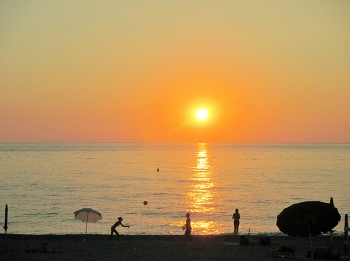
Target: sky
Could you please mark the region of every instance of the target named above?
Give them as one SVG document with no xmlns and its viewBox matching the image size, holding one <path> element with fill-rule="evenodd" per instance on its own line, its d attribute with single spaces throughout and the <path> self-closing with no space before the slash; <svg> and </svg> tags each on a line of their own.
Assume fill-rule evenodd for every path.
<svg viewBox="0 0 350 261">
<path fill-rule="evenodd" d="M 26 1 L 0 0 L 0 142 L 239 142 L 262 143 L 350 143 L 350 0 L 284 0 L 188 0 L 124 0 L 36 0 Z M 196 119 L 196 111 L 202 108 L 209 112 L 205 121 Z"/>
</svg>

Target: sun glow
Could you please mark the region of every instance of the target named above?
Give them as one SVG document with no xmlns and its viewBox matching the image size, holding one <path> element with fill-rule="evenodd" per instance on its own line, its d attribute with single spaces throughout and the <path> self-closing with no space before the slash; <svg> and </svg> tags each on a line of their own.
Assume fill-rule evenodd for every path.
<svg viewBox="0 0 350 261">
<path fill-rule="evenodd" d="M 208 111 L 205 109 L 200 109 L 196 112 L 196 116 L 198 120 L 205 120 L 208 116 Z"/>
</svg>

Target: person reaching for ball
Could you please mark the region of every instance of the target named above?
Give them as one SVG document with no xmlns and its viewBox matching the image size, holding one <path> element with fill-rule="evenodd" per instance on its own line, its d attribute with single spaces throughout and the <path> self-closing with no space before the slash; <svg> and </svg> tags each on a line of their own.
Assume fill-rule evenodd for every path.
<svg viewBox="0 0 350 261">
<path fill-rule="evenodd" d="M 131 226 L 125 225 L 122 224 L 123 218 L 121 217 L 119 217 L 118 220 L 111 228 L 110 241 L 112 238 L 112 236 L 114 232 L 117 236 L 117 241 L 119 238 L 119 234 L 116 229 L 117 226 L 121 225 L 123 227 L 128 227 L 128 228 Z"/>
</svg>

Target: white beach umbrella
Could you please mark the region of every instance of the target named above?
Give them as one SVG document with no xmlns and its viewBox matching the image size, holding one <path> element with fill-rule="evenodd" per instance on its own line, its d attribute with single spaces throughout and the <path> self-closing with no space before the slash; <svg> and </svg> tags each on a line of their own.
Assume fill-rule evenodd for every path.
<svg viewBox="0 0 350 261">
<path fill-rule="evenodd" d="M 86 222 L 86 229 L 85 234 L 87 231 L 87 223 L 90 222 L 95 223 L 100 220 L 102 219 L 102 214 L 99 212 L 90 208 L 83 208 L 79 210 L 74 212 L 75 218 L 81 220 L 82 222 Z"/>
</svg>

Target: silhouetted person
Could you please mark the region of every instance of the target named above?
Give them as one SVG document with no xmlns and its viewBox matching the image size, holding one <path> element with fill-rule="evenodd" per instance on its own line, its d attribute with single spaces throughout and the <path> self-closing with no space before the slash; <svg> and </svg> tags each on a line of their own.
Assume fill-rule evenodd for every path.
<svg viewBox="0 0 350 261">
<path fill-rule="evenodd" d="M 238 234 L 238 230 L 240 222 L 240 215 L 237 208 L 236 210 L 235 208 L 235 214 L 234 212 L 232 218 L 234 221 L 234 234 Z"/>
<path fill-rule="evenodd" d="M 186 218 L 186 224 L 182 226 L 182 229 L 185 230 L 185 235 L 188 241 L 191 241 L 191 233 L 192 229 L 191 224 L 190 213 L 187 213 L 186 216 L 187 220 Z"/>
<path fill-rule="evenodd" d="M 117 241 L 119 238 L 119 234 L 116 229 L 117 226 L 121 225 L 123 227 L 128 227 L 130 226 L 126 226 L 122 224 L 123 218 L 121 217 L 119 217 L 117 222 L 111 227 L 111 231 L 110 240 L 112 239 L 112 236 L 114 232 L 117 236 Z"/>
</svg>

